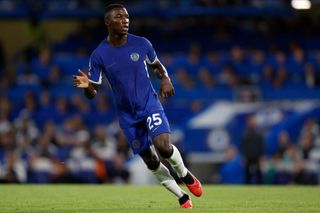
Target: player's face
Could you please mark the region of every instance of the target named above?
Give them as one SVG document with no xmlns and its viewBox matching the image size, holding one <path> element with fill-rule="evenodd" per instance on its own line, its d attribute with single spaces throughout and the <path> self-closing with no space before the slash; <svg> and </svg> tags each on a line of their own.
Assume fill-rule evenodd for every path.
<svg viewBox="0 0 320 213">
<path fill-rule="evenodd" d="M 128 33 L 129 27 L 129 15 L 126 9 L 124 8 L 115 8 L 117 9 L 113 9 L 110 13 L 108 26 L 114 33 L 118 34 L 125 35 Z"/>
</svg>

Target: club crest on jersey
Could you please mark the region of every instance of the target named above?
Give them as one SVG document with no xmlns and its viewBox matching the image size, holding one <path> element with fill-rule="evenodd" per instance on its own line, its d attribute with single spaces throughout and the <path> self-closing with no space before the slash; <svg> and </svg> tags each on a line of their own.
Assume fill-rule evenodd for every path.
<svg viewBox="0 0 320 213">
<path fill-rule="evenodd" d="M 136 62 L 137 61 L 139 60 L 139 54 L 135 52 L 133 53 L 131 53 L 130 57 L 132 61 Z"/>
</svg>

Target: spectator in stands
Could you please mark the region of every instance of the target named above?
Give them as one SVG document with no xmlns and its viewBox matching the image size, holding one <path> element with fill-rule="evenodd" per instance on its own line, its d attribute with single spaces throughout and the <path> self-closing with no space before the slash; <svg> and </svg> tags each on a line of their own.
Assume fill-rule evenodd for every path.
<svg viewBox="0 0 320 213">
<path fill-rule="evenodd" d="M 119 130 L 117 134 L 117 139 L 116 137 L 117 143 L 116 141 L 117 147 L 117 153 L 123 154 L 123 155 L 127 157 L 131 155 L 132 155 L 132 153 L 129 147 L 124 134 L 122 130 Z"/>
<path fill-rule="evenodd" d="M 0 94 L 0 125 L 1 123 L 1 122 L 5 122 L 10 120 L 11 118 L 11 112 L 13 107 L 12 104 L 7 96 L 1 96 Z"/>
<path fill-rule="evenodd" d="M 37 142 L 34 147 L 34 152 L 39 156 L 47 158 L 52 158 L 50 157 L 56 156 L 58 151 L 56 146 L 52 143 L 52 139 L 54 139 L 51 135 L 45 132 L 39 136 Z"/>
<path fill-rule="evenodd" d="M 0 173 L 0 184 L 1 182 L 8 183 L 19 183 L 26 182 L 27 178 L 27 172 L 23 162 L 14 152 L 15 151 L 8 151 L 6 155 L 5 162 L 5 166 Z"/>
<path fill-rule="evenodd" d="M 234 71 L 239 75 L 239 79 L 241 79 L 241 83 L 245 84 L 249 83 L 249 79 L 251 71 L 248 67 L 247 64 L 248 64 L 247 59 L 246 59 L 244 50 L 239 46 L 233 46 L 230 51 L 230 61 L 227 62 L 229 66 L 233 67 Z"/>
<path fill-rule="evenodd" d="M 200 100 L 194 99 L 196 100 L 192 100 L 190 104 L 190 113 L 191 115 L 195 115 L 201 111 L 204 107 L 204 105 L 202 101 Z"/>
<path fill-rule="evenodd" d="M 57 98 L 55 101 L 55 107 L 52 113 L 53 117 L 53 120 L 58 123 L 61 123 L 70 115 L 69 112 L 70 109 L 69 104 L 66 98 L 62 96 L 58 97 Z"/>
<path fill-rule="evenodd" d="M 298 184 L 302 184 L 304 181 L 304 170 L 302 158 L 301 153 L 296 145 L 293 144 L 289 146 L 289 147 L 286 151 L 282 160 L 282 168 L 279 172 L 283 174 L 287 174 L 288 178 L 288 183 Z"/>
<path fill-rule="evenodd" d="M 310 131 L 309 133 L 305 133 L 302 138 L 301 144 L 301 148 L 303 159 L 309 159 L 310 155 L 310 153 L 314 147 L 314 136 Z"/>
<path fill-rule="evenodd" d="M 95 183 L 98 181 L 96 171 L 97 160 L 94 157 L 94 153 L 92 152 L 92 148 L 90 145 L 90 133 L 86 130 L 82 129 L 78 131 L 77 131 L 75 136 L 76 136 L 74 144 L 70 153 L 70 158 L 69 158 L 67 163 L 69 166 L 72 173 L 72 174 L 76 175 L 78 181 L 83 182 Z"/>
<path fill-rule="evenodd" d="M 79 161 L 84 161 L 89 159 L 91 161 L 93 158 L 92 151 L 90 145 L 90 133 L 87 131 L 82 129 L 82 130 L 77 131 L 75 134 L 75 141 L 73 141 L 73 145 L 74 145 L 70 154 L 71 158 L 77 159 Z M 77 162 L 80 163 L 81 165 L 81 162 Z"/>
<path fill-rule="evenodd" d="M 299 77 L 303 77 L 301 76 L 302 74 L 304 69 L 305 63 L 305 53 L 303 49 L 299 46 L 295 45 L 294 44 L 291 51 L 293 52 L 293 54 L 291 60 L 288 62 L 289 66 L 288 65 L 288 70 L 290 73 L 294 73 L 298 75 Z"/>
<path fill-rule="evenodd" d="M 242 184 L 244 181 L 244 169 L 242 163 L 241 165 L 242 159 L 236 147 L 232 146 L 229 146 L 225 153 L 225 161 L 221 167 L 220 166 L 221 181 L 222 183 L 231 184 Z"/>
<path fill-rule="evenodd" d="M 109 112 L 110 110 L 109 102 L 108 97 L 106 93 L 101 92 L 97 97 L 95 101 L 96 101 L 96 104 L 94 106 L 95 110 L 97 110 L 95 111 L 101 114 L 101 115 Z"/>
<path fill-rule="evenodd" d="M 114 138 L 107 133 L 105 126 L 101 125 L 97 125 L 94 129 L 94 139 L 92 145 L 92 153 L 93 151 L 95 157 L 106 162 L 108 161 L 112 161 L 115 157 L 117 152 L 117 148 L 115 138 Z"/>
<path fill-rule="evenodd" d="M 285 67 L 286 65 L 287 59 L 286 54 L 282 51 L 279 50 L 275 52 L 275 61 L 274 68 Z"/>
<path fill-rule="evenodd" d="M 319 148 L 320 146 L 320 129 L 319 125 L 314 119 L 310 118 L 306 120 L 303 127 L 302 128 L 300 132 L 298 144 L 301 146 L 302 146 L 304 137 L 309 135 L 309 137 L 313 137 L 315 147 Z"/>
<path fill-rule="evenodd" d="M 268 64 L 265 64 L 262 71 L 261 76 L 262 74 L 261 78 L 262 86 L 268 87 L 272 87 L 272 83 L 274 75 L 274 72 L 272 66 Z"/>
<path fill-rule="evenodd" d="M 50 91 L 46 90 L 42 90 L 44 91 L 41 91 L 39 99 L 39 113 L 52 113 L 54 109 L 53 105 L 52 107 L 52 102 L 51 98 Z"/>
<path fill-rule="evenodd" d="M 277 89 L 284 87 L 286 83 L 288 76 L 287 70 L 283 65 L 282 67 L 278 67 L 275 73 L 275 75 L 273 79 L 273 87 L 275 88 L 279 88 Z"/>
<path fill-rule="evenodd" d="M 255 74 L 255 70 L 253 69 L 252 69 L 249 58 L 247 55 L 246 51 L 238 46 L 234 46 L 231 51 L 231 59 L 232 65 L 239 77 L 241 84 L 245 84 L 246 85 L 251 84 Z M 258 60 L 262 60 L 264 58 L 260 59 L 258 58 Z M 258 56 L 259 58 L 259 54 L 257 54 L 257 58 Z"/>
<path fill-rule="evenodd" d="M 245 168 L 245 173 L 246 183 L 249 184 L 257 183 L 258 184 L 262 184 L 262 174 L 260 164 L 262 160 L 264 153 L 264 147 L 265 145 L 264 138 L 260 131 L 257 129 L 254 115 L 249 115 L 247 118 L 247 128 L 243 134 L 241 140 L 241 150 L 244 158 Z"/>
<path fill-rule="evenodd" d="M 196 75 L 197 72 L 200 67 L 201 53 L 201 48 L 199 44 L 197 43 L 192 43 L 190 46 L 189 51 L 187 57 L 187 63 L 185 68 L 186 68 L 191 75 Z"/>
<path fill-rule="evenodd" d="M 37 109 L 37 101 L 34 92 L 30 91 L 29 91 L 24 94 L 24 104 L 21 110 L 20 109 L 20 113 L 22 113 L 31 117 L 34 115 Z"/>
<path fill-rule="evenodd" d="M 189 75 L 188 71 L 184 68 L 178 68 L 176 72 L 175 73 L 175 79 L 179 85 L 183 88 L 188 90 L 192 90 L 195 86 L 195 82 L 191 76 Z"/>
<path fill-rule="evenodd" d="M 224 66 L 221 72 L 218 77 L 218 80 L 219 84 L 231 87 L 232 88 L 236 87 L 239 83 L 239 79 L 233 68 L 230 66 Z"/>
<path fill-rule="evenodd" d="M 73 182 L 68 166 L 56 156 L 51 156 L 50 159 L 52 168 L 50 172 L 50 176 L 52 184 L 53 183 L 68 183 Z"/>
<path fill-rule="evenodd" d="M 278 144 L 276 152 L 276 157 L 282 159 L 284 155 L 284 154 L 289 147 L 290 147 L 291 143 L 291 142 L 288 132 L 284 131 L 283 131 L 278 134 Z"/>
<path fill-rule="evenodd" d="M 250 78 L 250 82 L 254 84 L 260 83 L 262 80 L 262 75 L 264 67 L 266 62 L 265 57 L 265 53 L 261 50 L 257 50 L 253 52 L 252 53 L 252 58 L 250 62 L 250 68 L 251 70 L 249 78 Z"/>
<path fill-rule="evenodd" d="M 63 82 L 62 76 L 62 72 L 60 67 L 57 65 L 54 65 L 50 66 L 50 67 L 48 76 L 43 79 L 42 80 L 42 86 L 45 88 L 50 88 L 55 85 L 60 84 Z"/>
<path fill-rule="evenodd" d="M 110 179 L 111 179 L 112 183 L 122 184 L 125 183 L 129 183 L 129 180 L 130 174 L 128 170 L 125 165 L 125 162 L 126 156 L 121 153 L 118 153 L 115 157 L 115 158 L 112 165 L 108 170 Z"/>
<path fill-rule="evenodd" d="M 35 142 L 39 135 L 39 130 L 35 124 L 31 116 L 28 112 L 24 111 L 22 111 L 19 117 L 15 119 L 14 124 L 16 132 L 15 131 L 15 136 L 16 144 L 19 146 L 26 143 L 27 144 L 35 144 Z"/>
<path fill-rule="evenodd" d="M 16 81 L 17 85 L 27 85 L 34 86 L 39 85 L 39 77 L 34 73 L 32 71 L 29 66 L 24 66 L 24 69 L 22 74 L 18 74 Z"/>
<path fill-rule="evenodd" d="M 48 77 L 52 64 L 52 54 L 50 49 L 48 48 L 42 48 L 39 53 L 38 58 L 35 58 L 31 63 L 31 70 L 36 74 L 42 79 L 44 79 Z"/>
<path fill-rule="evenodd" d="M 59 146 L 74 146 L 77 140 L 77 132 L 81 130 L 80 126 L 82 125 L 77 123 L 79 122 L 74 120 L 76 119 L 71 117 L 64 120 L 64 121 L 60 127 L 59 129 L 58 127 L 57 135 L 56 140 L 57 138 L 57 144 L 58 142 Z"/>
<path fill-rule="evenodd" d="M 2 120 L 0 123 L 0 148 L 3 151 L 14 148 L 15 140 L 14 130 L 12 125 L 11 122 L 10 122 L 6 120 Z"/>
<path fill-rule="evenodd" d="M 72 107 L 73 111 L 73 112 L 77 112 L 81 114 L 81 115 L 85 115 L 90 114 L 90 107 L 89 103 L 84 100 L 83 95 L 82 97 L 79 93 L 72 95 L 70 107 Z"/>
<path fill-rule="evenodd" d="M 316 73 L 315 70 L 314 66 L 313 64 L 309 62 L 310 63 L 306 63 L 304 69 L 304 81 L 305 85 L 309 88 L 313 88 L 317 86 L 319 86 L 320 82 L 320 77 L 319 73 Z M 316 75 L 318 74 L 318 76 Z"/>
<path fill-rule="evenodd" d="M 208 69 L 214 74 L 218 74 L 221 70 L 221 60 L 217 51 L 209 51 L 205 59 L 206 64 L 205 64 Z"/>
<path fill-rule="evenodd" d="M 200 81 L 200 86 L 201 84 L 204 88 L 209 89 L 209 90 L 214 88 L 215 84 L 215 80 L 213 74 L 205 67 L 203 67 L 198 70 L 198 78 Z"/>
</svg>

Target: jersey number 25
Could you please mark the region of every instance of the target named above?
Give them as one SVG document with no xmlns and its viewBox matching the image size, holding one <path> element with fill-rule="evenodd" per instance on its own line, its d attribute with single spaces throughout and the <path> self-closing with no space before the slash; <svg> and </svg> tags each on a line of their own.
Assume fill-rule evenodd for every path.
<svg viewBox="0 0 320 213">
<path fill-rule="evenodd" d="M 155 113 L 153 114 L 147 118 L 147 121 L 149 130 L 151 130 L 154 126 L 158 126 L 161 125 L 162 121 L 162 120 L 159 113 Z"/>
</svg>

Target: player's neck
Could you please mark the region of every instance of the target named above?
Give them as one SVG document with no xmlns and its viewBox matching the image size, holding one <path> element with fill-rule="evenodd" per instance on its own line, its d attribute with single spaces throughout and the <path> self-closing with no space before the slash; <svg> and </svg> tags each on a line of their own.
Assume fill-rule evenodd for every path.
<svg viewBox="0 0 320 213">
<path fill-rule="evenodd" d="M 110 44 L 113 46 L 121 46 L 127 43 L 128 38 L 127 34 L 125 35 L 109 34 L 107 38 L 107 40 L 109 43 Z"/>
</svg>

